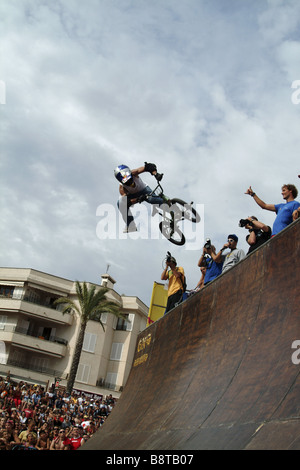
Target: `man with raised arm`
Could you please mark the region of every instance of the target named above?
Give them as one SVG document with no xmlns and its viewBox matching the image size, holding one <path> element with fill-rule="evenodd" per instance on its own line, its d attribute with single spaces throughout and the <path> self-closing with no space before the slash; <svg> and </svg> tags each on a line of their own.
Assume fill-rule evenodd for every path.
<svg viewBox="0 0 300 470">
<path fill-rule="evenodd" d="M 295 220 L 299 217 L 299 211 L 300 203 L 295 200 L 298 194 L 297 188 L 292 184 L 286 184 L 282 186 L 282 196 L 286 203 L 276 204 L 268 204 L 261 200 L 257 195 L 252 189 L 251 186 L 248 189 L 245 194 L 250 195 L 261 208 L 267 210 L 271 211 L 276 212 L 277 215 L 273 225 L 272 236 L 277 234 Z"/>
</svg>

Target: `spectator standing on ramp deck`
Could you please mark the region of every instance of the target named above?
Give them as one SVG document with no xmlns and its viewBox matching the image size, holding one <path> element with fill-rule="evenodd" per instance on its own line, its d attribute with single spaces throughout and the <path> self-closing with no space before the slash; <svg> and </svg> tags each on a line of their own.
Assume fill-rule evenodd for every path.
<svg viewBox="0 0 300 470">
<path fill-rule="evenodd" d="M 250 186 L 245 194 L 247 194 L 254 198 L 255 202 L 263 209 L 271 211 L 276 212 L 277 216 L 275 220 L 273 225 L 272 236 L 276 235 L 285 228 L 291 223 L 299 217 L 299 211 L 300 203 L 295 200 L 298 194 L 297 188 L 292 184 L 287 184 L 282 186 L 282 197 L 287 202 L 279 204 L 267 204 L 259 198 Z"/>
<path fill-rule="evenodd" d="M 223 261 L 222 274 L 231 268 L 244 258 L 245 254 L 243 250 L 237 248 L 238 238 L 235 234 L 229 234 L 228 237 L 228 242 L 224 244 L 224 245 L 215 258 L 216 263 Z M 230 249 L 230 253 L 226 255 L 222 254 L 225 249 Z"/>
<path fill-rule="evenodd" d="M 177 267 L 177 263 L 175 257 L 169 256 L 166 261 L 166 266 L 161 276 L 161 280 L 169 280 L 168 291 L 168 297 L 167 304 L 165 312 L 166 313 L 176 306 L 175 305 L 181 301 L 183 295 L 184 271 L 183 267 Z"/>
</svg>

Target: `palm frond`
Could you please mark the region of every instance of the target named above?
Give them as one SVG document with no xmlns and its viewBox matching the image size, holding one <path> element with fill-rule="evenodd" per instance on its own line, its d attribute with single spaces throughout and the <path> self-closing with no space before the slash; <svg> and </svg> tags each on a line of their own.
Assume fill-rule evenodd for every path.
<svg viewBox="0 0 300 470">
<path fill-rule="evenodd" d="M 55 304 L 65 304 L 62 314 L 69 313 L 71 309 L 75 310 L 80 317 L 82 323 L 86 324 L 90 320 L 99 321 L 104 331 L 104 326 L 101 320 L 101 313 L 109 313 L 122 318 L 126 319 L 120 312 L 119 306 L 114 302 L 107 299 L 106 296 L 108 289 L 103 287 L 96 291 L 96 285 L 88 286 L 86 282 L 81 283 L 76 280 L 75 286 L 79 307 L 72 299 L 65 297 L 60 298 L 55 301 Z"/>
<path fill-rule="evenodd" d="M 65 305 L 65 306 L 62 311 L 62 314 L 71 313 L 72 313 L 71 311 L 72 309 L 76 311 L 78 313 L 80 313 L 78 307 L 75 302 L 74 302 L 70 299 L 66 297 L 62 297 L 54 301 L 54 305 Z"/>
</svg>

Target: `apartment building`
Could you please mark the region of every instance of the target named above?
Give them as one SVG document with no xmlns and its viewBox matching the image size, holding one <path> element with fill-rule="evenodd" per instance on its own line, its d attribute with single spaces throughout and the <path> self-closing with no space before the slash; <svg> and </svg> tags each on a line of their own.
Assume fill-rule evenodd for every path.
<svg viewBox="0 0 300 470">
<path fill-rule="evenodd" d="M 16 268 L 0 268 L 0 375 L 4 376 L 9 370 L 12 377 L 21 380 L 35 382 L 49 388 L 57 378 L 62 386 L 66 385 L 80 325 L 78 317 L 73 314 L 62 314 L 62 306 L 55 306 L 53 302 L 60 297 L 69 297 L 76 301 L 75 282 L 32 269 Z M 105 327 L 105 333 L 99 322 L 88 321 L 81 357 L 74 388 L 86 392 L 104 395 L 111 393 L 118 397 L 127 380 L 132 364 L 138 334 L 146 327 L 148 308 L 138 297 L 119 295 L 114 289 L 115 280 L 109 274 L 103 274 L 99 286 L 108 288 L 107 298 L 117 303 L 126 320 L 104 313 L 101 319 Z"/>
</svg>

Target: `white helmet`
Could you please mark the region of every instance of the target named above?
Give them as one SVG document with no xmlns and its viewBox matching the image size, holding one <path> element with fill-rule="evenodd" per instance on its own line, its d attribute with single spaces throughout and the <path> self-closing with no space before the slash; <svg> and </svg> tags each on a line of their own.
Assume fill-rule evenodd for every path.
<svg viewBox="0 0 300 470">
<path fill-rule="evenodd" d="M 114 170 L 114 174 L 116 178 L 121 184 L 126 185 L 131 185 L 133 181 L 133 177 L 131 171 L 128 166 L 124 165 L 120 165 Z"/>
</svg>

